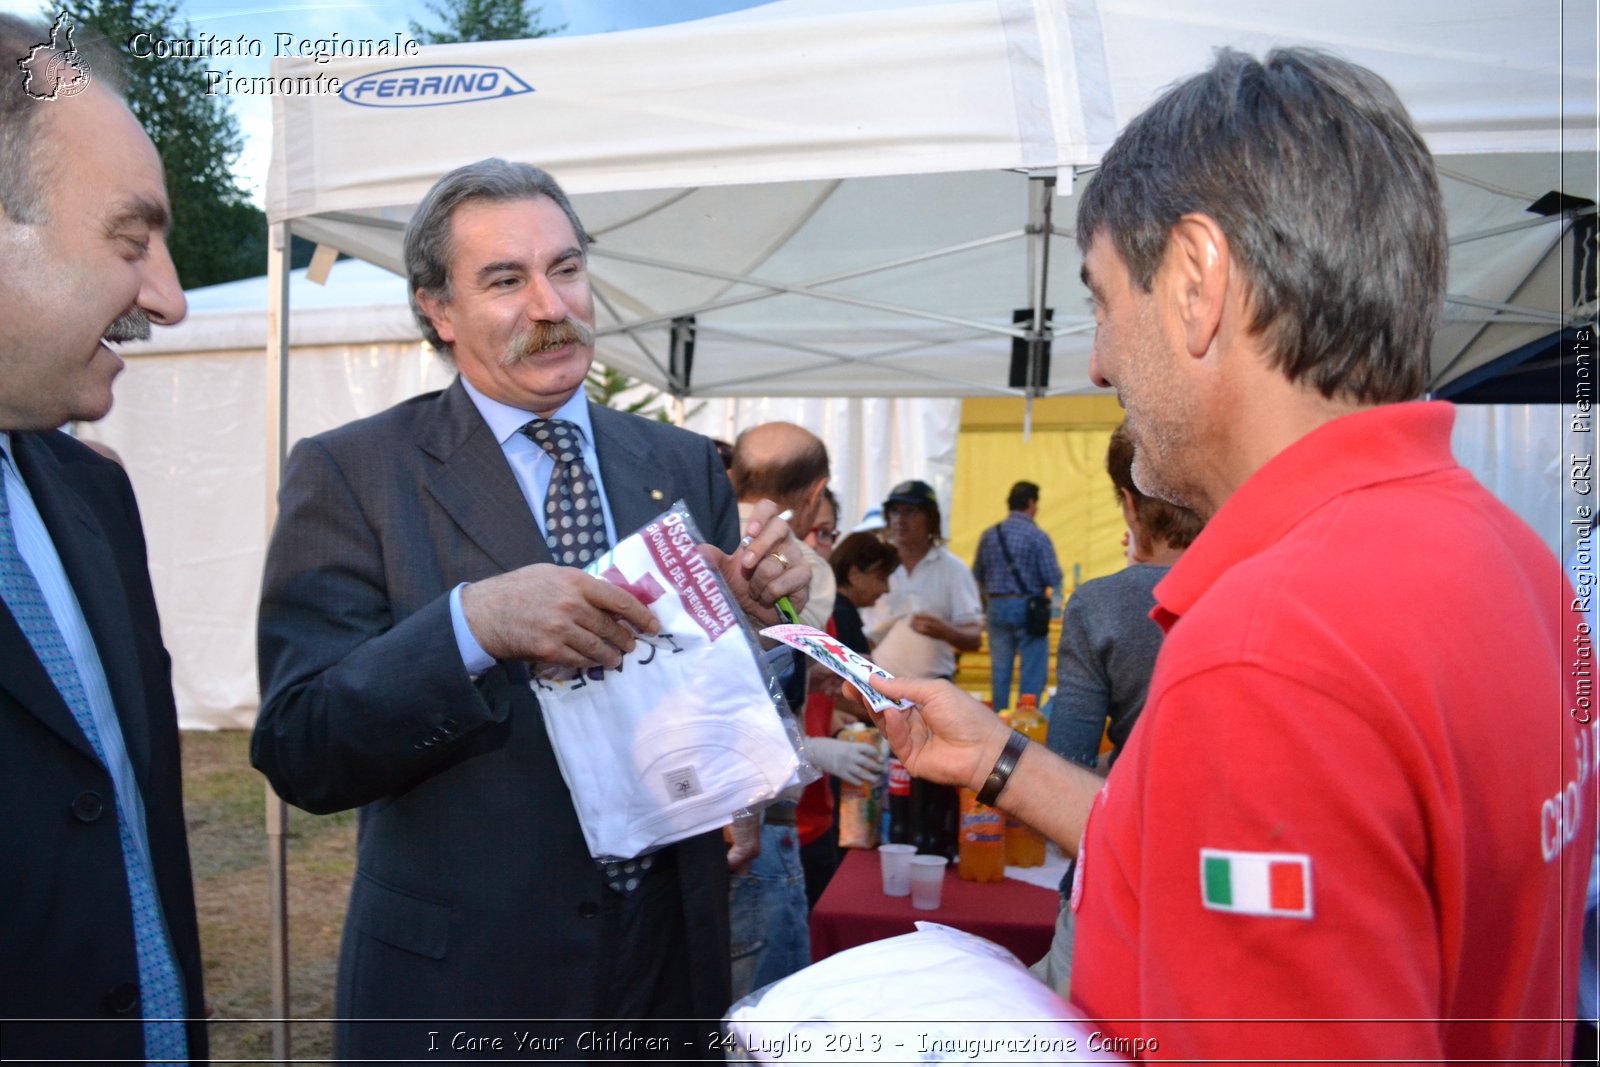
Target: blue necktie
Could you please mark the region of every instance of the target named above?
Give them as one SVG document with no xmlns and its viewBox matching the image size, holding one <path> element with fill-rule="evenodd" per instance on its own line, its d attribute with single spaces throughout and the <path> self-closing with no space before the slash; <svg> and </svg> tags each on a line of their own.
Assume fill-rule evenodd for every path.
<svg viewBox="0 0 1600 1067">
<path fill-rule="evenodd" d="M 158 897 L 150 872 L 140 857 L 123 813 L 118 809 L 118 827 L 131 901 L 147 1058 L 152 1060 L 187 1061 L 182 989 L 167 941 Z M 0 472 L 0 594 L 102 763 L 105 756 L 91 708 L 76 666 L 35 577 L 17 548 L 3 468 Z M 0 468 L 6 455 L 0 450 Z"/>
</svg>

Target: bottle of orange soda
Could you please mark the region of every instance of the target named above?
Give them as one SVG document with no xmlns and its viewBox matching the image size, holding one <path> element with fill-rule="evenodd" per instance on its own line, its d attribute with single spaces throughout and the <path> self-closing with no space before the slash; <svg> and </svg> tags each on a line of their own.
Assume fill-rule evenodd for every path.
<svg viewBox="0 0 1600 1067">
<path fill-rule="evenodd" d="M 960 792 L 960 824 L 958 874 L 962 879 L 978 882 L 997 882 L 1004 880 L 1006 863 L 1004 819 L 1001 812 L 994 808 L 977 802 L 975 791 L 963 788 Z"/>
<path fill-rule="evenodd" d="M 1042 866 L 1045 861 L 1046 842 L 1041 834 L 1014 817 L 1007 816 L 1005 822 L 1005 855 L 1007 865 L 1026 867 Z M 1010 726 L 1030 739 L 1042 744 L 1046 741 L 1048 721 L 1038 708 L 1034 694 L 1021 694 L 1017 706 L 1006 718 Z"/>
</svg>

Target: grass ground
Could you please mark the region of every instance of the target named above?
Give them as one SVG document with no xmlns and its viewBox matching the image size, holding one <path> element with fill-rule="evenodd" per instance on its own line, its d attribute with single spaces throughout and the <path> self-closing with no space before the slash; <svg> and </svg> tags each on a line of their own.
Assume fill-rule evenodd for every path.
<svg viewBox="0 0 1600 1067">
<path fill-rule="evenodd" d="M 247 731 L 183 734 L 185 805 L 198 908 L 207 1000 L 213 1011 L 210 1040 L 214 1064 L 261 1062 L 271 1057 L 271 1019 L 267 850 L 264 826 L 266 788 L 264 779 L 249 766 Z M 290 1016 L 303 1021 L 291 1026 L 291 1050 L 295 1063 L 325 1062 L 331 1055 L 331 1028 L 324 1020 L 332 1018 L 338 944 L 355 860 L 355 812 L 319 817 L 291 808 L 288 829 Z"/>
</svg>

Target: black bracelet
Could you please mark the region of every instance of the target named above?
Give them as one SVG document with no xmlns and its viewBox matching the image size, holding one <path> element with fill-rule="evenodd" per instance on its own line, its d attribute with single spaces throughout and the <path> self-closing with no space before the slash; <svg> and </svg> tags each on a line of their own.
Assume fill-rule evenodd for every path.
<svg viewBox="0 0 1600 1067">
<path fill-rule="evenodd" d="M 1013 730 L 987 779 L 977 796 L 978 803 L 993 806 L 1007 783 L 1016 766 L 1021 753 L 1028 745 L 1028 738 L 1023 734 Z"/>
</svg>

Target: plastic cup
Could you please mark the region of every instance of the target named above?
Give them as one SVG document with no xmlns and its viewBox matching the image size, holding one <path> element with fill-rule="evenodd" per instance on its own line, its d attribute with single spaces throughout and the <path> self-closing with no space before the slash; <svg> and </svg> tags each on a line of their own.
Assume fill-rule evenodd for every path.
<svg viewBox="0 0 1600 1067">
<path fill-rule="evenodd" d="M 911 891 L 911 868 L 916 848 L 908 844 L 885 844 L 878 847 L 880 860 L 884 895 L 893 896 L 907 896 Z"/>
<path fill-rule="evenodd" d="M 936 910 L 939 906 L 948 862 L 945 857 L 934 855 L 916 855 L 910 859 L 910 891 L 913 907 L 922 910 Z"/>
</svg>

